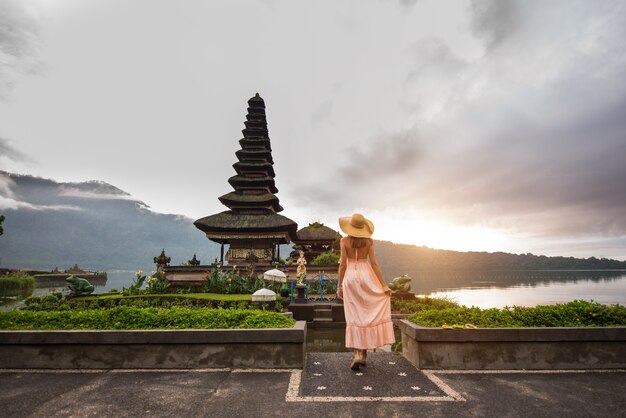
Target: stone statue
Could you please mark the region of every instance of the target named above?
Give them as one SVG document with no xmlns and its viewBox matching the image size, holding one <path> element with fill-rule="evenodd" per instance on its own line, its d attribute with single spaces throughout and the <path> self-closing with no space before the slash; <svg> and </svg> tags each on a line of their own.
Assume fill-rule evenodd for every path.
<svg viewBox="0 0 626 418">
<path fill-rule="evenodd" d="M 395 292 L 409 292 L 411 289 L 411 277 L 405 274 L 399 277 L 394 278 L 388 285 L 391 290 Z"/>
<path fill-rule="evenodd" d="M 86 279 L 76 277 L 72 275 L 65 280 L 68 282 L 68 287 L 72 292 L 72 296 L 85 296 L 91 294 L 95 289 L 95 287 L 89 283 Z"/>
<path fill-rule="evenodd" d="M 300 285 L 304 284 L 302 280 L 305 280 L 307 276 L 306 267 L 307 262 L 304 253 L 301 249 L 299 253 L 300 255 L 297 261 L 297 284 Z"/>
</svg>

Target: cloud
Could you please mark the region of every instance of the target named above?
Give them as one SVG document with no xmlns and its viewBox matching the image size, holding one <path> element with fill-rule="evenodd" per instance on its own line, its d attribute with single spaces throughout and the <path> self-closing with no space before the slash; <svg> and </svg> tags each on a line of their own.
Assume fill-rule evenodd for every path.
<svg viewBox="0 0 626 418">
<path fill-rule="evenodd" d="M 15 183 L 5 172 L 0 172 L 0 210 L 16 210 L 20 209 L 41 210 L 82 210 L 81 208 L 71 205 L 43 205 L 35 204 L 24 201 L 18 200 L 14 194 L 13 189 L 15 187 Z"/>
<path fill-rule="evenodd" d="M 408 71 L 402 101 L 413 124 L 405 129 L 365 139 L 360 147 L 341 150 L 348 162 L 336 166 L 323 183 L 312 186 L 299 199 L 307 204 L 317 200 L 343 211 L 349 206 L 383 210 L 396 206 L 415 207 L 424 213 L 462 225 L 481 225 L 522 235 L 549 238 L 602 236 L 619 238 L 626 235 L 626 166 L 623 161 L 626 150 L 626 64 L 622 57 L 626 47 L 625 3 L 603 3 L 602 7 L 586 2 L 498 2 L 474 3 L 469 19 L 474 31 L 484 42 L 484 53 L 471 59 L 457 57 L 442 39 L 421 40 L 408 52 L 414 57 L 414 67 Z"/>
<path fill-rule="evenodd" d="M 107 193 L 103 193 L 98 191 L 90 190 L 81 190 L 77 188 L 61 186 L 59 190 L 59 195 L 67 197 L 76 197 L 90 199 L 113 200 L 129 200 L 134 201 L 138 200 L 127 194 Z"/>
<path fill-rule="evenodd" d="M 484 39 L 488 48 L 494 48 L 516 30 L 520 24 L 520 8 L 516 0 L 503 1 L 495 0 L 474 0 L 471 2 L 472 22 L 472 28 L 476 34 Z"/>
<path fill-rule="evenodd" d="M 345 163 L 331 171 L 328 177 L 324 178 L 324 184 L 320 185 L 308 181 L 301 186 L 301 193 L 297 195 L 298 200 L 307 205 L 322 202 L 332 203 L 333 207 L 337 209 L 346 210 L 361 205 L 368 205 L 375 195 L 378 204 L 392 204 L 394 199 L 391 191 L 403 186 L 415 165 L 419 162 L 421 152 L 419 135 L 413 131 L 388 135 L 360 145 L 350 147 L 342 151 Z"/>
<path fill-rule="evenodd" d="M 17 200 L 7 197 L 0 195 L 0 210 L 16 210 L 20 209 L 41 210 L 53 210 L 57 211 L 66 210 L 80 211 L 83 210 L 79 207 L 68 205 L 39 205 Z"/>
<path fill-rule="evenodd" d="M 35 72 L 39 64 L 35 57 L 39 44 L 38 24 L 32 9 L 33 4 L 27 0 L 0 0 L 0 98 L 5 98 L 13 86 L 15 77 L 20 74 Z"/>
<path fill-rule="evenodd" d="M 315 108 L 311 116 L 311 122 L 313 126 L 315 126 L 321 123 L 325 122 L 330 119 L 332 112 L 332 100 L 326 100 Z"/>
<path fill-rule="evenodd" d="M 15 162 L 19 162 L 32 161 L 30 157 L 13 147 L 10 143 L 11 141 L 5 138 L 0 137 L 0 157 L 4 157 L 9 159 Z"/>
</svg>

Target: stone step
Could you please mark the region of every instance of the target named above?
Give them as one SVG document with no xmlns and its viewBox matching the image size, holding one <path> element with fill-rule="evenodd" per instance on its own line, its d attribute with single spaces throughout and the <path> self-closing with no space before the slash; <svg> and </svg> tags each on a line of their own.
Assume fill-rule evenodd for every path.
<svg viewBox="0 0 626 418">
<path fill-rule="evenodd" d="M 331 323 L 333 322 L 332 318 L 325 318 L 315 317 L 313 321 L 315 323 Z"/>
<path fill-rule="evenodd" d="M 315 309 L 314 312 L 314 318 L 332 318 L 332 310 L 328 310 L 324 309 L 325 310 Z"/>
</svg>

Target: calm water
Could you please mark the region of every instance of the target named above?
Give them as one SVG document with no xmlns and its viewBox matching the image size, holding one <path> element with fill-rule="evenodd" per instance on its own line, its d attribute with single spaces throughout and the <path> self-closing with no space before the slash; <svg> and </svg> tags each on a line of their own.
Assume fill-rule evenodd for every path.
<svg viewBox="0 0 626 418">
<path fill-rule="evenodd" d="M 512 272 L 463 274 L 455 273 L 420 274 L 412 276 L 412 288 L 415 293 L 435 297 L 445 297 L 453 299 L 462 305 L 486 308 L 510 306 L 530 306 L 563 303 L 577 299 L 590 300 L 605 304 L 619 304 L 626 305 L 626 271 L 537 271 L 533 272 Z"/>
<path fill-rule="evenodd" d="M 447 272 L 425 273 L 408 273 L 412 278 L 412 291 L 419 295 L 451 298 L 463 305 L 485 308 L 511 306 L 532 306 L 540 304 L 552 304 L 566 302 L 577 299 L 590 300 L 605 304 L 619 304 L 626 305 L 626 270 L 620 271 L 584 271 L 482 272 L 469 273 Z M 96 287 L 96 294 L 113 289 L 119 290 L 130 285 L 134 277 L 135 271 L 109 270 L 106 284 Z M 35 290 L 35 294 L 43 294 L 63 288 L 41 288 Z M 386 278 L 394 277 L 401 274 L 385 271 Z M 2 309 L 7 309 L 17 305 L 9 302 Z M 149 274 L 151 270 L 146 268 L 145 272 Z"/>
</svg>

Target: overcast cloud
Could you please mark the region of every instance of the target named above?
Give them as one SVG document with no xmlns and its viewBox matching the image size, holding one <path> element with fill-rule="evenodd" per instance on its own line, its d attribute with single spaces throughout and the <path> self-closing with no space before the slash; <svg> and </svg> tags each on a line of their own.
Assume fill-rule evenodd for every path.
<svg viewBox="0 0 626 418">
<path fill-rule="evenodd" d="M 396 132 L 366 142 L 350 161 L 350 167 L 340 166 L 328 178 L 341 179 L 333 193 L 312 184 L 303 195 L 311 202 L 316 200 L 316 189 L 323 200 L 336 195 L 338 204 L 348 211 L 351 205 L 381 209 L 397 202 L 408 202 L 464 224 L 480 224 L 527 234 L 552 237 L 603 236 L 626 236 L 626 166 L 623 159 L 626 154 L 626 61 L 624 57 L 626 39 L 623 3 L 567 2 L 567 7 L 558 2 L 493 2 L 472 2 L 471 28 L 484 41 L 484 53 L 471 61 L 454 56 L 441 39 L 422 41 L 411 51 L 416 54 L 415 67 L 409 70 L 405 88 L 412 93 L 402 99 L 409 103 L 415 125 L 401 133 Z M 416 149 L 424 149 L 423 158 L 414 158 Z M 398 137 L 403 138 L 402 149 L 395 146 Z"/>
<path fill-rule="evenodd" d="M 464 247 L 447 244 L 449 248 L 478 249 L 626 258 L 626 163 L 626 1 L 507 1 L 291 2 L 211 2 L 35 0 L 24 2 L 0 0 L 0 10 L 6 10 L 0 40 L 3 56 L 0 82 L 15 85 L 8 100 L 0 103 L 0 136 L 13 141 L 0 140 L 2 168 L 68 181 L 106 180 L 159 211 L 199 217 L 223 210 L 216 197 L 231 190 L 227 183 L 245 116 L 246 100 L 258 91 L 265 98 L 283 214 L 303 224 L 319 219 L 334 226 L 337 217 L 359 210 L 374 215 L 380 238 L 435 246 L 425 235 L 405 236 L 397 219 L 485 231 L 500 237 L 491 248 L 477 235 Z M 46 65 L 46 74 L 26 74 L 38 59 Z M 16 162 L 25 154 L 42 163 L 28 168 Z"/>
</svg>

